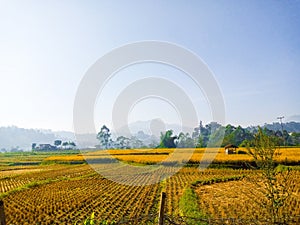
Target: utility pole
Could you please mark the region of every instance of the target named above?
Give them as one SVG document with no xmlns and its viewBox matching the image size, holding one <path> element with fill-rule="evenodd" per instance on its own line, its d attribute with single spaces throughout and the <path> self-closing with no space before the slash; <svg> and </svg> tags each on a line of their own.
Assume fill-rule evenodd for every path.
<svg viewBox="0 0 300 225">
<path fill-rule="evenodd" d="M 276 118 L 279 120 L 280 120 L 281 128 L 284 141 L 284 147 L 286 145 L 286 141 L 284 136 L 283 129 L 282 118 L 283 120 L 284 116 L 280 116 Z"/>
</svg>

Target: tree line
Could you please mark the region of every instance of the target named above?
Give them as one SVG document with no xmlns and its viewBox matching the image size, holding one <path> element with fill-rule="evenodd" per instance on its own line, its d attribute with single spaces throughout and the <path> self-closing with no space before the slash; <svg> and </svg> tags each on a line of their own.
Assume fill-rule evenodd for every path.
<svg viewBox="0 0 300 225">
<path fill-rule="evenodd" d="M 97 139 L 99 140 L 100 144 L 101 145 L 97 146 L 103 149 L 122 149 L 141 148 L 145 148 L 150 147 L 152 146 L 147 146 L 140 140 L 134 136 L 130 137 L 130 138 L 123 136 L 119 136 L 114 140 L 112 139 L 112 135 L 109 128 L 105 125 L 103 125 L 97 135 Z"/>
<path fill-rule="evenodd" d="M 160 142 L 155 144 L 146 145 L 140 140 L 134 136 L 130 137 L 119 136 L 113 141 L 110 130 L 107 126 L 103 125 L 97 135 L 97 138 L 100 143 L 99 147 L 105 149 L 119 149 L 142 148 L 194 148 L 219 146 L 223 147 L 229 144 L 232 144 L 237 146 L 244 147 L 254 139 L 260 128 L 258 127 L 250 127 L 244 128 L 240 126 L 234 126 L 230 124 L 223 126 L 215 122 L 212 122 L 204 126 L 201 121 L 199 126 L 195 128 L 191 134 L 182 132 L 177 135 L 174 134 L 173 130 L 162 131 L 160 137 Z M 289 132 L 286 130 L 272 130 L 264 126 L 263 130 L 266 135 L 273 138 L 277 146 L 300 146 L 300 132 Z"/>
</svg>

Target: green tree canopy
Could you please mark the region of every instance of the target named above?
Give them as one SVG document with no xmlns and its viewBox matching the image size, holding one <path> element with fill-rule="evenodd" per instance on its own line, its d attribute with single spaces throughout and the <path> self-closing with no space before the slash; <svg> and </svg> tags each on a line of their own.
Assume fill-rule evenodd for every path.
<svg viewBox="0 0 300 225">
<path fill-rule="evenodd" d="M 109 149 L 107 148 L 111 147 L 112 140 L 111 139 L 111 134 L 109 128 L 104 125 L 103 125 L 100 130 L 100 131 L 97 135 L 97 139 L 99 140 L 101 145 L 104 149 Z"/>
<path fill-rule="evenodd" d="M 171 130 L 167 130 L 165 133 L 161 132 L 160 143 L 159 147 L 162 148 L 176 148 L 175 140 L 179 138 L 177 136 L 173 136 L 173 131 Z"/>
<path fill-rule="evenodd" d="M 62 140 L 55 140 L 54 143 L 55 146 L 60 146 L 62 144 Z"/>
</svg>

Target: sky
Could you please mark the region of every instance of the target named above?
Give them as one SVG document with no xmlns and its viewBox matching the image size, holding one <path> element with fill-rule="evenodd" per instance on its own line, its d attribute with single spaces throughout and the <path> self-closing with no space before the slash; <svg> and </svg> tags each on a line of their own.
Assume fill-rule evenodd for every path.
<svg viewBox="0 0 300 225">
<path fill-rule="evenodd" d="M 0 126 L 16 126 L 26 128 L 37 128 L 73 131 L 73 109 L 75 97 L 81 81 L 91 66 L 100 58 L 114 49 L 130 43 L 148 40 L 154 40 L 172 43 L 183 47 L 194 53 L 205 62 L 214 75 L 225 102 L 226 123 L 245 126 L 276 122 L 278 116 L 285 116 L 284 121 L 295 120 L 300 122 L 300 103 L 299 98 L 300 76 L 300 1 L 221 1 L 80 1 L 58 0 L 32 1 L 0 0 Z M 133 65 L 115 73 L 98 94 L 94 110 L 95 127 L 99 127 L 103 124 L 112 125 L 112 109 L 119 95 L 132 83 L 148 77 L 154 77 L 167 80 L 174 83 L 187 93 L 197 112 L 198 119 L 206 124 L 212 121 L 210 104 L 203 93 L 190 79 L 186 74 L 170 66 L 154 63 L 146 63 L 139 65 Z M 176 103 L 157 97 L 143 99 L 132 106 L 128 118 L 129 122 L 159 118 L 166 123 L 180 123 L 182 117 L 176 108 Z"/>
</svg>

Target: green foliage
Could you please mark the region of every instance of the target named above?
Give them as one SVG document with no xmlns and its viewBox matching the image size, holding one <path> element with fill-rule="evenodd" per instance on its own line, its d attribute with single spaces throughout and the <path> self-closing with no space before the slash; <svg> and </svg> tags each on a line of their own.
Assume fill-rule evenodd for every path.
<svg viewBox="0 0 300 225">
<path fill-rule="evenodd" d="M 252 141 L 255 135 L 260 128 L 243 128 L 240 126 L 235 127 L 235 126 L 229 124 L 224 127 L 218 124 L 212 122 L 204 127 L 201 123 L 199 128 L 195 128 L 193 134 L 193 138 L 196 142 L 196 147 L 207 147 L 209 143 L 211 143 L 211 147 L 216 146 L 225 146 L 229 144 L 233 144 L 242 147 L 246 147 L 249 142 L 253 145 Z M 280 146 L 287 145 L 291 146 L 295 146 L 300 145 L 300 133 L 293 132 L 289 134 L 285 129 L 282 134 L 282 131 L 278 130 L 274 131 L 269 129 L 265 127 L 264 131 L 268 136 L 273 138 L 275 145 Z M 221 137 L 220 132 L 224 132 Z"/>
<path fill-rule="evenodd" d="M 203 136 L 199 136 L 197 141 L 196 148 L 201 148 L 205 147 L 205 143 L 204 138 Z"/>
<path fill-rule="evenodd" d="M 36 143 L 32 143 L 32 145 L 31 149 L 34 150 L 36 148 L 37 144 Z"/>
<path fill-rule="evenodd" d="M 253 138 L 253 134 L 247 129 L 243 128 L 240 126 L 236 127 L 231 125 L 230 124 L 224 127 L 219 124 L 212 122 L 204 127 L 200 127 L 197 131 L 199 130 L 199 132 L 194 132 L 192 136 L 197 138 L 197 147 L 209 147 L 224 146 L 229 144 L 233 144 L 237 146 L 241 145 L 245 140 L 252 140 Z"/>
<path fill-rule="evenodd" d="M 118 138 L 117 136 L 115 147 L 116 147 L 120 149 L 129 149 L 130 147 L 130 139 L 123 136 L 119 136 Z"/>
<path fill-rule="evenodd" d="M 178 137 L 178 142 L 177 147 L 180 148 L 194 148 L 195 146 L 194 139 L 191 137 L 190 137 L 189 133 L 183 134 L 185 133 L 181 132 Z"/>
<path fill-rule="evenodd" d="M 60 146 L 62 144 L 62 140 L 55 140 L 54 143 L 55 146 Z"/>
<path fill-rule="evenodd" d="M 207 147 L 210 142 L 211 147 L 219 145 L 222 141 L 223 137 L 223 127 L 219 124 L 215 122 L 212 122 L 208 124 L 204 127 L 201 122 L 199 128 L 195 128 L 194 130 L 193 137 L 196 141 L 196 147 Z"/>
<path fill-rule="evenodd" d="M 89 217 L 91 218 L 87 218 L 84 222 L 84 225 L 94 225 L 95 224 L 94 219 L 94 213 L 91 213 L 93 214 Z"/>
<path fill-rule="evenodd" d="M 274 159 L 277 150 L 276 147 L 276 141 L 274 137 L 270 136 L 268 136 L 260 127 L 258 131 L 255 135 L 254 138 L 251 142 L 249 142 L 247 146 L 247 150 L 248 154 L 252 156 L 257 166 L 258 167 L 262 169 L 274 169 L 275 166 Z"/>
<path fill-rule="evenodd" d="M 99 140 L 101 145 L 104 149 L 108 149 L 111 145 L 112 141 L 111 138 L 111 134 L 109 128 L 104 125 L 103 125 L 101 129 L 100 128 L 100 132 L 97 135 L 97 139 Z"/>
<path fill-rule="evenodd" d="M 247 149 L 248 153 L 252 156 L 255 162 L 257 167 L 261 170 L 261 180 L 263 181 L 264 189 L 264 193 L 267 201 L 267 205 L 262 205 L 268 210 L 268 214 L 270 217 L 270 224 L 285 224 L 286 215 L 280 215 L 279 213 L 281 209 L 284 205 L 287 199 L 290 195 L 287 186 L 290 175 L 288 167 L 277 166 L 277 168 L 274 160 L 277 154 L 276 150 L 276 137 L 267 135 L 267 131 L 259 128 L 258 133 L 254 136 L 254 140 L 252 142 L 252 148 L 248 145 Z M 256 184 L 259 186 L 262 184 L 258 183 Z"/>
<path fill-rule="evenodd" d="M 287 143 L 289 145 L 300 146 L 300 133 L 293 132 L 288 138 Z"/>
<path fill-rule="evenodd" d="M 69 144 L 70 146 L 75 147 L 76 147 L 76 146 L 75 142 L 71 142 L 70 140 Z"/>
<path fill-rule="evenodd" d="M 251 140 L 253 139 L 253 135 L 248 130 L 241 127 L 242 126 L 235 127 L 229 124 L 229 125 L 226 126 L 225 131 L 224 139 L 222 145 L 223 146 L 225 146 L 229 144 L 233 144 L 240 147 L 244 140 Z"/>
<path fill-rule="evenodd" d="M 221 146 L 223 141 L 225 132 L 223 127 L 221 127 L 217 128 L 210 136 L 208 144 L 207 142 L 207 147 L 216 147 Z"/>
<path fill-rule="evenodd" d="M 294 168 L 292 168 L 288 166 L 283 165 L 279 165 L 275 168 L 275 172 L 277 173 L 286 172 L 293 169 Z"/>
<path fill-rule="evenodd" d="M 183 194 L 179 202 L 179 207 L 180 211 L 183 216 L 187 217 L 186 220 L 187 224 L 192 224 L 190 225 L 197 224 L 206 224 L 208 223 L 202 222 L 201 222 L 198 220 L 204 219 L 208 218 L 207 217 L 204 213 L 200 211 L 198 203 L 198 199 L 197 195 L 192 188 L 188 188 L 186 189 L 185 189 Z M 197 221 L 193 220 L 196 219 Z"/>
<path fill-rule="evenodd" d="M 257 127 L 242 128 L 240 125 L 236 127 L 230 124 L 223 126 L 215 122 L 212 122 L 204 126 L 200 123 L 199 127 L 194 128 L 194 132 L 191 134 L 181 132 L 178 136 L 174 135 L 172 130 L 168 130 L 164 132 L 161 132 L 160 141 L 159 145 L 157 147 L 157 143 L 146 146 L 136 137 L 130 137 L 119 136 L 114 142 L 111 138 L 111 134 L 109 128 L 103 125 L 100 131 L 97 135 L 97 138 L 100 142 L 100 147 L 104 149 L 113 148 L 121 149 L 138 148 L 176 148 L 213 147 L 223 147 L 229 144 L 231 144 L 242 147 L 246 147 L 249 142 L 253 145 L 252 141 L 255 135 L 258 131 Z M 300 133 L 293 133 L 289 134 L 286 130 L 282 131 L 275 131 L 265 128 L 264 127 L 264 132 L 269 136 L 274 138 L 276 145 L 292 145 L 290 146 L 300 145 Z M 143 135 L 143 131 L 139 134 Z"/>
<path fill-rule="evenodd" d="M 162 148 L 176 148 L 175 140 L 179 137 L 175 136 L 171 136 L 173 135 L 173 131 L 171 130 L 169 130 L 164 133 L 162 131 L 160 139 L 160 145 L 157 147 Z"/>
</svg>

